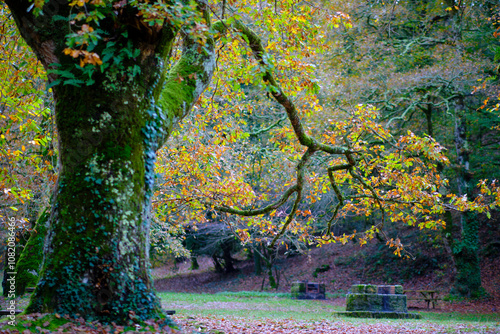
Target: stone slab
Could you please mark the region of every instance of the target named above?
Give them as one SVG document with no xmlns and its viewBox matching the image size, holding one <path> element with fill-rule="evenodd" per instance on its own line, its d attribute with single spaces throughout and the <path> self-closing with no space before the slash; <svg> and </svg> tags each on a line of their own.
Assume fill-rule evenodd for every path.
<svg viewBox="0 0 500 334">
<path fill-rule="evenodd" d="M 377 288 L 377 293 L 380 294 L 403 294 L 403 287 L 400 285 L 379 285 Z"/>
<path fill-rule="evenodd" d="M 361 284 L 351 285 L 351 293 L 356 293 L 360 294 L 367 293 L 373 294 L 371 293 L 377 293 L 377 285 Z"/>
<path fill-rule="evenodd" d="M 395 312 L 400 312 L 407 313 L 407 302 L 406 295 L 386 294 L 377 294 L 373 293 L 369 294 L 366 293 L 362 294 L 351 293 L 346 295 L 346 311 L 362 311 Z"/>
<path fill-rule="evenodd" d="M 380 318 L 401 319 L 422 319 L 420 314 L 400 312 L 383 312 L 361 311 L 347 311 L 345 312 L 335 312 L 336 315 L 341 316 L 351 317 L 358 318 Z"/>
</svg>

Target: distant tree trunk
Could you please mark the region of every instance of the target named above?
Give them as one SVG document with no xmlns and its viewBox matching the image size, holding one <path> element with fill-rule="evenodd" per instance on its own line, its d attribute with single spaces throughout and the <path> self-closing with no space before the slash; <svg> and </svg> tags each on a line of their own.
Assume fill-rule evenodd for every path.
<svg viewBox="0 0 500 334">
<path fill-rule="evenodd" d="M 225 272 L 227 273 L 231 273 L 236 271 L 236 269 L 233 264 L 233 258 L 231 257 L 231 253 L 232 243 L 227 242 L 229 243 L 224 243 L 221 245 L 223 253 L 223 257 L 225 266 Z"/>
<path fill-rule="evenodd" d="M 456 226 L 453 222 L 453 218 L 450 211 L 446 211 L 443 215 L 443 220 L 445 221 L 446 225 L 442 232 L 443 236 L 444 236 L 443 240 L 445 249 L 452 263 L 453 274 L 456 275 L 456 269 L 457 267 L 455 262 L 455 258 L 453 252 L 453 248 L 454 240 L 453 236 L 454 234 L 454 230 Z"/>
<path fill-rule="evenodd" d="M 197 260 L 197 256 L 192 253 L 191 258 L 191 265 L 190 269 L 192 270 L 196 270 L 199 269 L 199 264 Z"/>
<path fill-rule="evenodd" d="M 263 271 L 262 266 L 262 258 L 259 252 L 253 249 L 252 254 L 253 252 L 254 270 L 256 275 L 261 275 Z"/>
<path fill-rule="evenodd" d="M 212 255 L 212 260 L 213 260 L 216 272 L 221 273 L 223 273 L 223 268 L 218 259 L 216 255 L 214 255 L 216 254 Z"/>
<path fill-rule="evenodd" d="M 484 294 L 484 290 L 481 285 L 481 275 L 479 259 L 479 223 L 475 213 L 471 212 L 464 212 L 460 214 L 461 232 L 461 240 L 454 243 L 452 249 L 456 267 L 457 273 L 452 293 L 466 297 L 478 297 Z M 467 124 L 463 99 L 460 98 L 456 104 L 455 135 L 455 142 L 457 154 L 457 179 L 459 194 L 467 196 L 471 201 L 473 197 L 471 182 L 471 175 L 469 167 L 469 158 L 470 150 L 467 139 Z"/>
<path fill-rule="evenodd" d="M 434 137 L 432 119 L 432 106 L 430 103 L 424 111 L 426 117 L 427 129 L 428 134 L 430 137 Z"/>
<path fill-rule="evenodd" d="M 264 246 L 262 247 L 263 251 L 263 255 L 265 256 L 266 267 L 269 281 L 269 286 L 274 289 L 277 289 L 278 287 L 276 280 L 273 274 L 273 270 L 275 257 L 274 254 L 275 250 L 271 248 Z"/>
</svg>

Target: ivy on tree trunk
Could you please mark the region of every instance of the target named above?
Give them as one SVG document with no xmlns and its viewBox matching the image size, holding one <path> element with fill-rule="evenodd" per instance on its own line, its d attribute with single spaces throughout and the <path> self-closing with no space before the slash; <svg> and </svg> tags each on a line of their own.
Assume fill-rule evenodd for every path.
<svg viewBox="0 0 500 334">
<path fill-rule="evenodd" d="M 476 213 L 468 211 L 460 213 L 461 233 L 461 240 L 453 243 L 452 251 L 457 273 L 451 293 L 459 296 L 476 298 L 484 295 L 484 290 L 481 285 L 481 273 L 479 259 L 479 224 Z M 469 168 L 469 158 L 470 150 L 467 139 L 467 121 L 464 110 L 464 102 L 462 98 L 459 98 L 456 104 L 455 131 L 455 142 L 457 154 L 457 179 L 459 194 L 467 196 L 470 200 L 474 196 L 472 192 L 473 186 L 470 185 L 471 175 Z"/>
</svg>

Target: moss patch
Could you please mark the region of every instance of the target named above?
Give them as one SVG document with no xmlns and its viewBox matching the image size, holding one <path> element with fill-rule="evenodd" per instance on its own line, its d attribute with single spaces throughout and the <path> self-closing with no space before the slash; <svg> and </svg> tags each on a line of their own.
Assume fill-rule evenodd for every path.
<svg viewBox="0 0 500 334">
<path fill-rule="evenodd" d="M 25 291 L 26 287 L 33 287 L 37 284 L 39 276 L 38 277 L 43 258 L 43 248 L 45 236 L 46 236 L 47 229 L 46 225 L 51 213 L 47 207 L 42 213 L 37 221 L 37 222 L 31 233 L 30 237 L 24 249 L 16 266 L 16 295 L 22 295 Z"/>
</svg>

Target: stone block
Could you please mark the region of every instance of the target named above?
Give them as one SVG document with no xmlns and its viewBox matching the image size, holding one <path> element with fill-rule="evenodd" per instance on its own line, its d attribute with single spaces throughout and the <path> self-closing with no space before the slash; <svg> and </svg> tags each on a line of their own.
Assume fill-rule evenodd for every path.
<svg viewBox="0 0 500 334">
<path fill-rule="evenodd" d="M 346 297 L 346 315 L 356 317 L 377 317 L 410 318 L 415 318 L 414 315 L 408 314 L 407 309 L 407 297 L 403 293 L 403 287 L 400 285 L 371 285 L 357 284 L 352 286 L 350 292 Z"/>
<path fill-rule="evenodd" d="M 364 284 L 356 284 L 351 286 L 351 293 L 356 294 L 360 294 L 365 293 L 365 289 L 366 285 Z"/>
<path fill-rule="evenodd" d="M 291 288 L 291 297 L 295 299 L 326 299 L 325 288 L 324 284 L 308 282 L 293 282 Z"/>
<path fill-rule="evenodd" d="M 293 282 L 291 288 L 291 297 L 295 299 L 304 299 L 306 288 L 305 282 Z"/>
<path fill-rule="evenodd" d="M 366 285 L 365 289 L 365 293 L 372 294 L 377 293 L 377 285 Z"/>
<path fill-rule="evenodd" d="M 403 294 L 403 287 L 400 285 L 379 285 L 377 288 L 377 293 L 380 294 Z"/>
<path fill-rule="evenodd" d="M 348 294 L 346 298 L 346 311 L 366 311 L 407 312 L 407 306 L 406 295 L 401 295 L 375 294 Z"/>
<path fill-rule="evenodd" d="M 346 311 L 353 311 L 370 310 L 370 303 L 366 295 L 366 294 L 355 293 L 351 293 L 346 295 Z"/>
<path fill-rule="evenodd" d="M 304 282 L 293 282 L 291 286 L 291 291 L 294 292 L 305 292 L 306 290 L 306 283 Z"/>
</svg>

